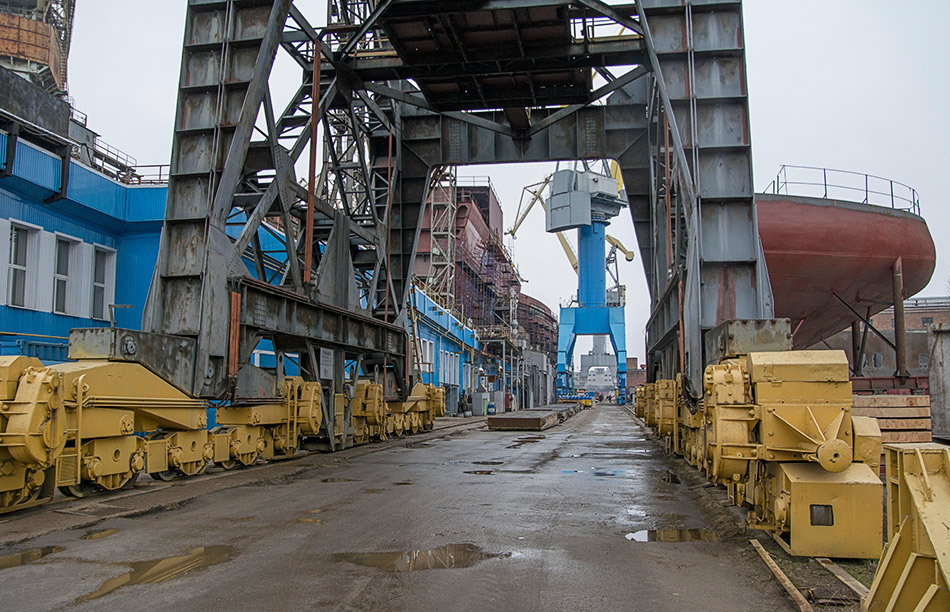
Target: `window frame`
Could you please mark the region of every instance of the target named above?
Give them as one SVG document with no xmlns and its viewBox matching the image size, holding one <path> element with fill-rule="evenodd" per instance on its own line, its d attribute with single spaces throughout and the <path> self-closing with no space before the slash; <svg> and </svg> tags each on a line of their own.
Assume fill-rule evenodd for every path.
<svg viewBox="0 0 950 612">
<path fill-rule="evenodd" d="M 90 285 L 89 306 L 89 318 L 98 321 L 109 321 L 110 290 L 114 293 L 116 270 L 116 250 L 98 243 L 92 243 L 92 262 L 89 280 Z M 96 278 L 96 258 L 101 252 L 104 256 L 104 280 L 101 285 L 102 291 L 102 312 L 100 317 L 95 311 L 95 304 L 97 283 Z"/>
<path fill-rule="evenodd" d="M 76 262 L 78 249 L 81 241 L 75 238 L 58 232 L 54 232 L 55 243 L 52 272 L 53 277 L 51 313 L 61 315 L 78 315 L 70 310 L 70 295 L 74 289 L 71 271 L 76 272 Z M 59 267 L 61 254 L 60 249 L 61 245 L 66 245 L 65 262 L 66 268 L 65 273 L 60 272 Z M 60 286 L 62 286 L 62 310 L 58 309 L 59 295 Z"/>
<path fill-rule="evenodd" d="M 10 218 L 7 240 L 6 282 L 4 284 L 4 302 L 8 307 L 36 310 L 36 291 L 35 274 L 31 274 L 31 270 L 35 271 L 38 267 L 38 252 L 40 235 L 42 228 L 33 224 L 16 219 Z M 25 262 L 21 265 L 13 262 L 13 234 L 18 230 L 23 232 L 25 245 L 24 252 Z M 14 303 L 13 296 L 13 287 L 17 272 L 22 272 L 23 279 L 22 300 L 20 304 Z"/>
</svg>

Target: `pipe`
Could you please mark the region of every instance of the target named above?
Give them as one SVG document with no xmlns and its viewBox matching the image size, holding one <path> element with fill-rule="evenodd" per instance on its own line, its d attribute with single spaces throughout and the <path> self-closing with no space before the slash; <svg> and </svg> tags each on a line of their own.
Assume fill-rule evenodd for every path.
<svg viewBox="0 0 950 612">
<path fill-rule="evenodd" d="M 315 211 L 316 172 L 319 116 L 318 116 L 322 59 L 319 45 L 314 45 L 314 70 L 312 76 L 310 134 L 309 169 L 309 179 L 307 199 L 307 216 L 305 226 L 305 245 L 303 283 L 307 286 L 311 281 L 311 274 L 313 259 L 314 215 Z"/>
<path fill-rule="evenodd" d="M 894 311 L 895 352 L 896 356 L 896 368 L 895 376 L 903 378 L 909 376 L 906 365 L 906 349 L 904 303 L 904 296 L 902 272 L 902 258 L 899 257 L 895 262 L 893 268 L 893 289 Z"/>
<path fill-rule="evenodd" d="M 863 377 L 861 361 L 863 357 L 861 353 L 862 342 L 861 341 L 861 328 L 859 320 L 853 320 L 851 327 L 852 353 L 852 375 L 855 377 Z"/>
<path fill-rule="evenodd" d="M 507 355 L 506 351 L 507 343 L 505 340 L 502 340 L 502 357 L 501 370 L 502 368 L 501 377 L 501 389 L 503 392 L 507 392 Z"/>
</svg>

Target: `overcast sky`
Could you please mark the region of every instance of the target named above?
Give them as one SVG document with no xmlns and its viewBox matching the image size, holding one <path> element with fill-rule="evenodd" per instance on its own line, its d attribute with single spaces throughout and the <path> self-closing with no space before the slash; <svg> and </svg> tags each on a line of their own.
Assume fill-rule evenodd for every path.
<svg viewBox="0 0 950 612">
<path fill-rule="evenodd" d="M 950 55 L 950 38 L 944 34 L 950 19 L 950 3 L 945 0 L 913 0 L 896 4 L 879 0 L 798 0 L 791 2 L 747 0 L 744 8 L 755 181 L 756 190 L 765 190 L 782 164 L 821 166 L 877 175 L 911 185 L 919 193 L 921 209 L 937 245 L 938 263 L 932 282 L 920 295 L 950 294 L 950 266 L 945 237 L 950 233 L 950 213 L 945 199 L 950 192 L 950 122 L 947 102 L 950 80 L 941 61 Z M 100 133 L 105 141 L 135 157 L 142 165 L 169 162 L 186 0 L 82 0 L 77 6 L 69 71 L 69 85 L 76 107 L 89 115 L 89 127 Z M 543 214 L 538 209 L 524 225 L 512 246 L 519 269 L 528 282 L 523 289 L 555 309 L 576 292 L 576 279 L 554 236 L 543 233 Z M 620 264 L 627 290 L 627 355 L 644 357 L 644 332 L 649 306 L 641 263 Z M 542 179 L 552 166 L 541 165 L 460 169 L 462 175 L 490 175 L 503 202 L 506 228 L 512 223 L 523 185 Z M 276 105 L 280 107 L 300 77 L 284 59 L 271 83 Z M 622 215 L 607 229 L 632 249 L 636 244 L 629 216 Z M 323 1 L 296 2 L 315 25 L 326 19 Z M 579 350 L 586 350 L 590 343 L 578 342 Z"/>
</svg>

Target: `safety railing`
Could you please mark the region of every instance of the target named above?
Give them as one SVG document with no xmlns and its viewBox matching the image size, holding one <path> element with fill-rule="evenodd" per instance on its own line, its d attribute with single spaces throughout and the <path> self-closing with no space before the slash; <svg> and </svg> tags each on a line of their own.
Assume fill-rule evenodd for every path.
<svg viewBox="0 0 950 612">
<path fill-rule="evenodd" d="M 114 147 L 96 136 L 95 141 L 95 149 L 96 157 L 101 157 L 104 163 L 123 169 L 133 168 L 137 167 L 137 160 L 130 155 Z"/>
<path fill-rule="evenodd" d="M 136 166 L 135 171 L 129 178 L 127 182 L 130 184 L 151 185 L 155 185 L 168 184 L 170 169 L 170 164 L 158 164 L 156 165 L 142 165 Z"/>
<path fill-rule="evenodd" d="M 920 214 L 919 196 L 915 189 L 903 183 L 875 175 L 850 171 L 810 166 L 782 165 L 775 178 L 767 187 L 766 192 L 778 195 L 796 195 L 829 198 L 837 198 L 853 201 L 860 197 L 862 203 L 909 211 L 915 214 Z"/>
</svg>

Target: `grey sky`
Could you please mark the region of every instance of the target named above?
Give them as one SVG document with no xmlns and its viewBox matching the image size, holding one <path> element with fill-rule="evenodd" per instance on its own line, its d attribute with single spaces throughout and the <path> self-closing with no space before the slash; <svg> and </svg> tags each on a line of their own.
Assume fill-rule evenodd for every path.
<svg viewBox="0 0 950 612">
<path fill-rule="evenodd" d="M 920 295 L 950 294 L 950 267 L 945 237 L 950 229 L 950 213 L 944 199 L 950 191 L 950 122 L 946 100 L 950 87 L 947 70 L 940 68 L 942 58 L 950 56 L 950 40 L 943 31 L 950 20 L 950 1 L 917 0 L 895 4 L 878 0 L 797 0 L 793 2 L 746 0 L 744 12 L 756 190 L 764 190 L 782 164 L 821 166 L 881 175 L 910 185 L 919 191 L 922 211 L 937 245 L 938 263 L 932 282 Z M 69 80 L 76 107 L 89 114 L 89 124 L 103 139 L 146 164 L 169 161 L 186 0 L 82 0 L 77 6 Z M 529 281 L 524 290 L 554 308 L 576 291 L 576 279 L 553 236 L 543 233 L 543 215 L 537 210 L 525 224 L 512 247 L 522 275 Z M 627 343 L 630 356 L 644 356 L 643 330 L 650 309 L 641 265 L 621 263 L 627 290 Z M 508 227 L 512 220 L 523 185 L 540 180 L 552 166 L 471 167 L 460 174 L 490 175 L 502 199 Z M 288 96 L 299 75 L 283 61 L 272 83 L 277 106 Z M 622 215 L 608 229 L 632 249 L 636 244 L 629 217 Z M 325 18 L 324 2 L 297 2 L 314 24 Z M 577 343 L 583 351 L 589 343 Z"/>
</svg>

